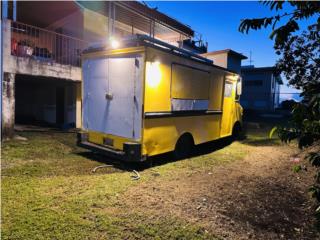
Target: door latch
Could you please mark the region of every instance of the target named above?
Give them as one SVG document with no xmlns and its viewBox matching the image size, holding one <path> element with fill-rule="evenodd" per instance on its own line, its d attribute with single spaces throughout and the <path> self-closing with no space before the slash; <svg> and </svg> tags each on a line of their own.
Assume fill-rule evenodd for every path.
<svg viewBox="0 0 320 240">
<path fill-rule="evenodd" d="M 113 98 L 113 94 L 111 93 L 106 93 L 105 98 L 108 100 L 112 100 Z"/>
</svg>

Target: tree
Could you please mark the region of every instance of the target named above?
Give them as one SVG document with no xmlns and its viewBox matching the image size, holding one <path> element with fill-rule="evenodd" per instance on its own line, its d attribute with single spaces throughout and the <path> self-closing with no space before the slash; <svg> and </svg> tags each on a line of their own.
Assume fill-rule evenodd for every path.
<svg viewBox="0 0 320 240">
<path fill-rule="evenodd" d="M 257 30 L 271 26 L 272 30 L 270 37 L 274 42 L 274 47 L 275 51 L 280 57 L 276 64 L 276 68 L 279 74 L 283 73 L 288 80 L 289 84 L 297 88 L 302 90 L 301 96 L 303 96 L 302 102 L 296 104 L 293 108 L 291 121 L 285 126 L 279 126 L 274 128 L 269 135 L 276 131 L 281 140 L 285 142 L 289 142 L 294 139 L 298 139 L 298 144 L 301 149 L 315 143 L 320 144 L 320 2 L 316 1 L 261 1 L 261 3 L 277 13 L 276 15 L 269 17 L 242 20 L 239 27 L 240 32 L 247 33 L 251 30 Z M 320 223 L 320 152 L 310 152 L 307 157 L 312 165 L 317 168 L 317 172 L 314 185 L 309 188 L 312 195 L 318 202 L 318 206 L 316 209 L 316 215 Z M 299 24 L 299 20 L 315 18 L 315 22 L 309 25 L 307 29 L 301 30 Z M 289 13 L 285 12 L 280 14 L 283 10 L 284 4 L 289 4 L 293 10 Z M 284 21 L 281 26 L 276 26 Z"/>
<path fill-rule="evenodd" d="M 308 30 L 302 32 L 302 34 L 297 36 L 289 36 L 287 41 L 280 46 L 276 45 L 275 47 L 276 53 L 282 57 L 277 61 L 276 67 L 279 73 L 283 73 L 287 79 L 290 85 L 303 90 L 304 87 L 310 84 L 314 84 L 319 83 L 320 77 L 320 35 L 317 26 L 309 26 Z"/>
<path fill-rule="evenodd" d="M 295 100 L 291 99 L 289 100 L 285 100 L 281 102 L 281 109 L 288 110 L 293 110 L 293 108 L 296 104 L 297 102 Z"/>
<path fill-rule="evenodd" d="M 290 84 L 297 88 L 303 88 L 304 84 L 319 82 L 320 78 L 320 74 L 319 70 L 320 66 L 320 45 L 319 47 L 320 38 L 319 34 L 320 30 L 320 2 L 316 1 L 261 1 L 262 4 L 270 7 L 270 10 L 274 10 L 279 14 L 269 17 L 242 20 L 239 27 L 239 31 L 243 33 L 248 33 L 250 29 L 255 30 L 266 28 L 270 26 L 273 28 L 269 38 L 274 39 L 274 47 L 278 55 L 282 55 L 276 66 L 279 72 L 284 73 Z M 300 28 L 298 22 L 312 17 L 316 17 L 317 18 L 316 22 L 308 26 L 308 27 L 301 35 L 299 34 L 294 35 Z M 281 14 L 284 4 L 288 4 L 294 9 L 289 13 L 285 12 Z M 286 23 L 278 27 L 276 26 L 282 21 L 286 21 Z"/>
<path fill-rule="evenodd" d="M 275 39 L 275 46 L 280 46 L 287 42 L 290 35 L 300 29 L 297 21 L 307 19 L 314 16 L 314 15 L 318 16 L 317 23 L 312 25 L 318 25 L 318 29 L 319 31 L 320 17 L 319 19 L 320 6 L 320 2 L 316 1 L 259 1 L 264 5 L 270 7 L 270 10 L 274 10 L 277 12 L 282 12 L 284 4 L 289 3 L 293 9 L 292 12 L 288 13 L 286 12 L 282 14 L 279 13 L 271 17 L 248 19 L 241 20 L 239 31 L 243 33 L 245 32 L 248 33 L 250 29 L 257 30 L 263 28 L 267 28 L 268 26 L 272 26 L 272 32 L 270 36 L 271 39 Z M 281 26 L 277 28 L 276 27 L 280 20 L 285 20 L 287 17 L 287 22 Z"/>
</svg>

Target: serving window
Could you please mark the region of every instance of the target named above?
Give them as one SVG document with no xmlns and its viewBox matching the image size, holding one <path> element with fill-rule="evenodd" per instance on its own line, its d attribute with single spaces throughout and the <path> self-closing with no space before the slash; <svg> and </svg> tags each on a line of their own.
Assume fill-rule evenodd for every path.
<svg viewBox="0 0 320 240">
<path fill-rule="evenodd" d="M 224 97 L 230 97 L 232 96 L 233 84 L 229 82 L 226 82 L 225 85 L 224 93 Z"/>
<path fill-rule="evenodd" d="M 209 105 L 210 76 L 210 72 L 205 71 L 200 69 L 196 69 L 188 66 L 177 64 L 173 64 L 172 67 L 171 97 L 171 105 L 172 111 L 200 110 L 207 110 Z"/>
</svg>

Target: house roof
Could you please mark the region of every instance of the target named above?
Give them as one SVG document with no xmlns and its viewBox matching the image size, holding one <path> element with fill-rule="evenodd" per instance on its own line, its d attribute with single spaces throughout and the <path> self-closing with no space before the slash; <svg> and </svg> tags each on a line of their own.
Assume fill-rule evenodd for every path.
<svg viewBox="0 0 320 240">
<path fill-rule="evenodd" d="M 257 72 L 261 73 L 266 72 L 272 72 L 274 74 L 275 78 L 275 79 L 279 84 L 283 84 L 283 79 L 282 81 L 281 75 L 277 74 L 276 72 L 276 68 L 275 66 L 263 67 L 255 67 L 252 65 L 248 66 L 242 66 L 241 68 L 241 72 L 244 73 L 248 73 Z"/>
<path fill-rule="evenodd" d="M 247 59 L 247 57 L 246 56 L 231 49 L 226 49 L 222 50 L 214 51 L 203 54 L 203 56 L 210 56 L 217 55 L 225 53 L 230 54 L 238 58 L 243 59 Z"/>
<path fill-rule="evenodd" d="M 252 65 L 248 66 L 243 66 L 241 67 L 241 71 L 250 72 L 261 72 L 270 71 L 275 72 L 276 68 L 274 66 L 264 67 L 255 67 Z"/>
<path fill-rule="evenodd" d="M 161 12 L 156 9 L 151 8 L 146 5 L 141 3 L 137 1 L 120 1 L 122 2 L 118 2 L 118 4 L 122 4 L 152 19 L 160 21 L 160 22 L 165 24 L 170 27 L 170 26 L 173 27 L 178 30 L 181 31 L 190 36 L 194 36 L 194 30 L 192 30 L 190 26 L 186 25 L 175 19 Z"/>
</svg>

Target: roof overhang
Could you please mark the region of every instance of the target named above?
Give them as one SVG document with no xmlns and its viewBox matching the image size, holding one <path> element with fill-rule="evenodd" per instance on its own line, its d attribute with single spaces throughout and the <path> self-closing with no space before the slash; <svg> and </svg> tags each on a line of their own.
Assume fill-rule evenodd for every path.
<svg viewBox="0 0 320 240">
<path fill-rule="evenodd" d="M 129 25 L 133 25 L 139 29 L 146 32 L 150 32 L 150 20 L 160 24 L 174 31 L 178 32 L 182 34 L 190 37 L 194 35 L 194 31 L 188 26 L 166 15 L 139 2 L 135 1 L 114 1 L 116 14 L 115 15 L 116 20 L 125 24 Z M 79 5 L 90 10 L 97 12 L 103 15 L 108 16 L 109 8 L 109 1 L 76 1 Z"/>
<path fill-rule="evenodd" d="M 246 56 L 231 49 L 226 49 L 222 50 L 214 51 L 203 54 L 203 56 L 211 56 L 225 54 L 231 55 L 242 60 L 247 59 L 247 57 Z"/>
<path fill-rule="evenodd" d="M 275 66 L 267 67 L 258 67 L 250 66 L 248 67 L 245 66 L 241 67 L 241 72 L 254 72 L 258 73 L 269 72 L 273 74 L 275 78 L 275 81 L 282 86 L 283 82 L 282 78 L 280 74 L 276 72 L 276 68 Z"/>
<path fill-rule="evenodd" d="M 277 69 L 273 66 L 269 67 L 249 67 L 243 66 L 241 69 L 241 71 L 252 72 L 273 72 L 273 74 L 276 70 Z"/>
<path fill-rule="evenodd" d="M 166 25 L 167 27 L 176 29 L 176 30 L 181 32 L 189 36 L 194 36 L 194 30 L 193 30 L 188 26 L 165 14 L 160 12 L 155 9 L 150 8 L 147 6 L 139 2 L 135 1 L 121 1 L 116 3 L 121 4 L 128 7 L 135 11 L 139 12 L 140 14 L 144 15 L 149 18 L 154 20 Z"/>
<path fill-rule="evenodd" d="M 73 1 L 17 1 L 17 21 L 38 27 L 45 28 L 55 22 L 79 10 L 79 6 Z"/>
</svg>

